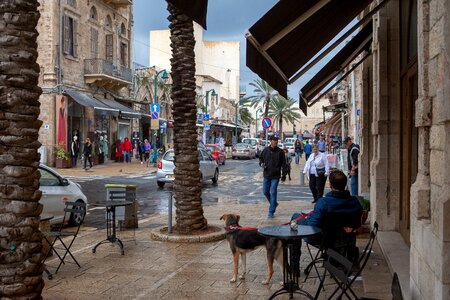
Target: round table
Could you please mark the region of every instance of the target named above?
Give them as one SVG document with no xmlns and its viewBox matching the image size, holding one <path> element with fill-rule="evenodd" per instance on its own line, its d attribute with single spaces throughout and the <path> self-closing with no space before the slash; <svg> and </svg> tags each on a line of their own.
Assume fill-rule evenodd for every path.
<svg viewBox="0 0 450 300">
<path fill-rule="evenodd" d="M 313 300 L 313 296 L 299 287 L 301 242 L 302 238 L 315 235 L 321 233 L 321 229 L 317 227 L 304 225 L 298 225 L 297 230 L 292 230 L 290 225 L 282 225 L 280 226 L 272 226 L 260 228 L 258 229 L 258 233 L 266 237 L 279 239 L 282 243 L 283 249 L 283 287 L 272 294 L 272 296 L 268 299 L 272 299 L 281 294 L 289 293 L 289 299 L 293 299 L 293 294 L 296 293 L 303 295 Z"/>
</svg>

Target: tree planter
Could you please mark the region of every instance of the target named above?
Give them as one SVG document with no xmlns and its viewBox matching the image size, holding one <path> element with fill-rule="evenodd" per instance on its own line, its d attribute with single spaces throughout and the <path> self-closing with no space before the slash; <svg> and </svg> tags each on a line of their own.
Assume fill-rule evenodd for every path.
<svg viewBox="0 0 450 300">
<path fill-rule="evenodd" d="M 66 168 L 70 168 L 72 167 L 71 160 L 66 159 L 56 158 L 56 162 L 55 164 L 56 168 L 61 169 Z"/>
</svg>

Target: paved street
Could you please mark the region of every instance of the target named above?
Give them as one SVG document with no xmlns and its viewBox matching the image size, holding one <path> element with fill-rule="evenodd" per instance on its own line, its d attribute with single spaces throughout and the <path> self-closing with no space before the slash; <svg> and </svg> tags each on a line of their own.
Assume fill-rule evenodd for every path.
<svg viewBox="0 0 450 300">
<path fill-rule="evenodd" d="M 232 205 L 237 203 L 246 204 L 264 202 L 266 201 L 262 193 L 262 171 L 258 163 L 258 159 L 248 160 L 229 160 L 220 167 L 219 183 L 216 185 L 209 181 L 203 183 L 203 190 L 202 199 L 205 206 L 212 205 L 220 203 Z M 167 208 L 168 200 L 173 189 L 171 184 L 167 184 L 163 189 L 157 187 L 154 170 L 139 174 L 130 174 L 122 176 L 113 176 L 89 174 L 84 176 L 69 176 L 70 179 L 80 184 L 89 201 L 94 202 L 105 198 L 106 192 L 104 185 L 108 183 L 127 184 L 138 184 L 137 197 L 139 204 L 138 214 L 140 219 L 144 218 L 156 213 L 167 212 Z M 284 184 L 280 184 L 278 194 L 279 200 L 284 201 L 299 200 L 309 202 L 311 199 L 311 194 L 308 187 L 299 185 L 298 175 L 293 175 L 293 180 Z M 88 215 L 85 221 L 85 225 L 98 228 L 104 226 L 103 218 L 104 213 L 102 208 L 92 207 L 88 210 Z M 293 173 L 298 173 L 299 168 L 295 165 Z"/>
</svg>

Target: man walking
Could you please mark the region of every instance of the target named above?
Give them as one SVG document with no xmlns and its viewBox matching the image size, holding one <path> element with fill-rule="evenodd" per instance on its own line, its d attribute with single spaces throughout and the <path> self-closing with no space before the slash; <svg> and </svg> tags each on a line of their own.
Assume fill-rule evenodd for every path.
<svg viewBox="0 0 450 300">
<path fill-rule="evenodd" d="M 310 145 L 308 140 L 307 140 L 305 145 L 304 146 L 305 160 L 308 161 L 309 157 L 310 156 L 312 152 L 312 148 L 311 143 Z"/>
<path fill-rule="evenodd" d="M 283 151 L 278 146 L 278 137 L 272 136 L 270 139 L 270 145 L 264 149 L 261 153 L 259 160 L 260 160 L 260 166 L 264 168 L 263 175 L 264 176 L 263 183 L 263 193 L 269 202 L 270 203 L 269 207 L 268 216 L 269 218 L 273 218 L 275 212 L 278 205 L 277 200 L 277 189 L 278 185 L 281 175 L 281 171 L 285 164 L 285 155 Z"/>
<path fill-rule="evenodd" d="M 360 150 L 360 147 L 352 141 L 351 137 L 346 137 L 344 140 L 344 144 L 345 144 L 348 150 L 348 165 L 349 177 L 351 178 L 350 182 L 351 188 L 351 192 L 352 196 L 357 196 L 358 194 L 358 162 Z"/>
</svg>

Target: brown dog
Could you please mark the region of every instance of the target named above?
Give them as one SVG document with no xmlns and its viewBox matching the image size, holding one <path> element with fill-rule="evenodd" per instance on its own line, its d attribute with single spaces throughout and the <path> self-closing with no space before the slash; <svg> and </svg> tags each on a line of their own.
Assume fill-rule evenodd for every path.
<svg viewBox="0 0 450 300">
<path fill-rule="evenodd" d="M 273 264 L 275 259 L 283 267 L 283 260 L 281 242 L 272 238 L 267 238 L 259 234 L 258 233 L 256 228 L 242 228 L 239 224 L 240 216 L 233 214 L 224 214 L 219 220 L 224 220 L 227 232 L 227 237 L 233 256 L 233 276 L 230 282 L 236 282 L 238 274 L 239 264 L 239 255 L 241 256 L 243 267 L 243 271 L 239 278 L 241 279 L 245 279 L 246 269 L 246 253 L 253 251 L 260 246 L 264 246 L 266 249 L 268 276 L 266 280 L 261 283 L 268 284 L 271 280 L 274 271 Z"/>
</svg>

